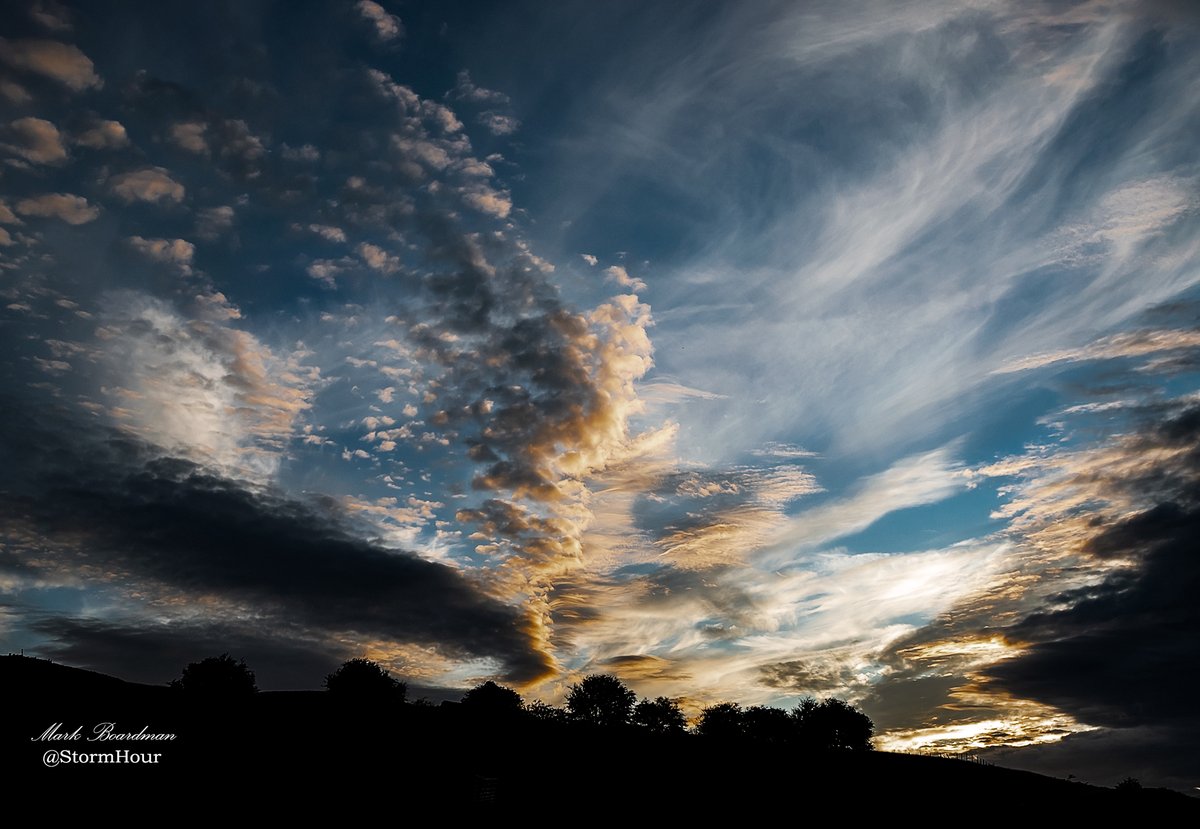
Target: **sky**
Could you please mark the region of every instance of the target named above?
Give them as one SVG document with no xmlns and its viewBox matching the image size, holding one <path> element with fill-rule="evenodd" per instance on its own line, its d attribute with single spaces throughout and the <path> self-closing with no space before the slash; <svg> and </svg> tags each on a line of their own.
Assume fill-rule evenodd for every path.
<svg viewBox="0 0 1200 829">
<path fill-rule="evenodd" d="M 1189 791 L 1197 785 L 1200 480 L 1200 157 L 1200 16 L 1190 2 L 559 2 L 72 4 L 7 3 L 0 22 L 0 634 L 4 646 L 143 682 L 168 682 L 191 660 L 227 651 L 248 661 L 263 688 L 314 687 L 344 659 L 366 656 L 436 697 L 491 678 L 553 704 L 584 674 L 616 673 L 641 695 L 678 697 L 690 713 L 721 700 L 789 707 L 806 695 L 847 698 L 874 718 L 880 749 L 975 754 L 1008 765 L 1110 785 L 1128 776 Z"/>
</svg>

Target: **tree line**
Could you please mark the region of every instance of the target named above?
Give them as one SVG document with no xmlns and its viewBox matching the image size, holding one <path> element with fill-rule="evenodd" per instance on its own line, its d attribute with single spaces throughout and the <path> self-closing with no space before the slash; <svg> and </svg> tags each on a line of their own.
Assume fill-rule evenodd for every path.
<svg viewBox="0 0 1200 829">
<path fill-rule="evenodd" d="M 614 675 L 593 674 L 572 685 L 561 708 L 538 701 L 525 702 L 518 692 L 489 680 L 468 690 L 459 704 L 464 715 L 496 721 L 516 721 L 521 719 L 548 724 L 610 730 L 633 728 L 661 736 L 683 735 L 689 732 L 687 719 L 677 700 L 665 697 L 638 700 L 635 692 Z M 857 751 L 870 750 L 874 726 L 869 717 L 844 700 L 830 697 L 820 700 L 805 698 L 791 710 L 759 705 L 744 707 L 735 702 L 721 702 L 704 708 L 690 730 L 695 734 L 713 741 L 749 741 Z M 255 674 L 243 661 L 224 654 L 189 664 L 171 687 L 190 696 L 229 699 L 257 692 Z M 324 688 L 337 697 L 406 704 L 408 686 L 375 662 L 362 658 L 350 659 L 325 678 Z M 421 699 L 414 705 L 431 705 Z"/>
</svg>

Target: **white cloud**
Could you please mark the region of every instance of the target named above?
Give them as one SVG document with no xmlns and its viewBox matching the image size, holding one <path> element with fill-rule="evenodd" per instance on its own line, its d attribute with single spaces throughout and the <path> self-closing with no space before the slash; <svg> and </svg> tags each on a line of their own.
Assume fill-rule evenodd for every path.
<svg viewBox="0 0 1200 829">
<path fill-rule="evenodd" d="M 472 207 L 481 212 L 500 218 L 507 218 L 512 208 L 512 202 L 508 193 L 495 190 L 485 186 L 476 186 L 462 190 L 463 200 Z"/>
<path fill-rule="evenodd" d="M 363 242 L 358 247 L 359 254 L 371 269 L 385 273 L 392 273 L 399 269 L 399 259 L 378 246 Z"/>
<path fill-rule="evenodd" d="M 646 291 L 647 287 L 643 281 L 629 275 L 626 269 L 622 266 L 610 266 L 604 270 L 605 277 L 617 283 L 621 287 L 629 289 L 634 292 Z"/>
<path fill-rule="evenodd" d="M 172 142 L 181 148 L 197 154 L 207 154 L 211 151 L 206 136 L 208 127 L 206 123 L 191 121 L 173 124 L 170 128 L 169 135 Z"/>
<path fill-rule="evenodd" d="M 312 278 L 320 282 L 325 287 L 332 290 L 337 287 L 336 276 L 342 272 L 355 265 L 355 261 L 347 257 L 336 260 L 328 259 L 318 259 L 309 264 L 306 269 L 307 274 Z"/>
<path fill-rule="evenodd" d="M 11 40 L 0 38 L 0 60 L 17 69 L 49 77 L 76 91 L 102 86 L 102 79 L 95 73 L 93 63 L 86 55 L 73 45 L 47 40 Z"/>
<path fill-rule="evenodd" d="M 968 473 L 953 457 L 953 444 L 924 454 L 914 455 L 901 459 L 885 470 L 862 481 L 851 495 L 803 511 L 789 520 L 770 538 L 769 549 L 776 551 L 771 557 L 787 560 L 797 551 L 816 548 L 823 544 L 865 529 L 886 515 L 895 511 L 935 503 L 965 490 L 968 483 Z"/>
<path fill-rule="evenodd" d="M 67 151 L 59 131 L 53 123 L 39 118 L 25 117 L 10 123 L 7 132 L 14 139 L 14 143 L 2 145 L 5 150 L 36 164 L 56 164 L 67 160 Z"/>
<path fill-rule="evenodd" d="M 451 159 L 450 153 L 444 148 L 436 143 L 425 139 L 400 136 L 394 136 L 392 140 L 393 147 L 407 158 L 415 160 L 428 167 L 437 170 L 442 170 L 449 166 Z"/>
<path fill-rule="evenodd" d="M 313 223 L 307 226 L 308 230 L 313 233 L 330 242 L 343 243 L 347 242 L 347 237 L 343 229 L 333 226 L 318 224 Z"/>
<path fill-rule="evenodd" d="M 139 170 L 119 174 L 110 178 L 109 185 L 112 192 L 126 203 L 137 201 L 156 203 L 167 201 L 178 203 L 184 198 L 185 192 L 184 186 L 169 176 L 168 171 L 160 167 L 150 167 Z"/>
<path fill-rule="evenodd" d="M 451 109 L 432 101 L 424 101 L 422 107 L 427 117 L 431 120 L 445 133 L 455 133 L 461 130 L 463 126 Z"/>
<path fill-rule="evenodd" d="M 228 327 L 233 318 L 227 304 L 212 296 L 186 317 L 166 303 L 135 292 L 109 295 L 104 317 L 106 392 L 115 405 L 111 411 L 119 426 L 184 457 L 221 469 L 224 474 L 263 481 L 273 474 L 292 435 L 296 419 L 309 407 L 309 373 L 298 363 L 299 355 L 278 355 L 247 332 Z"/>
<path fill-rule="evenodd" d="M 74 137 L 73 143 L 95 149 L 118 149 L 129 145 L 129 140 L 124 126 L 117 121 L 109 120 L 98 120 L 85 130 Z"/>
<path fill-rule="evenodd" d="M 1090 360 L 1101 360 L 1143 357 L 1171 351 L 1200 347 L 1200 332 L 1189 330 L 1152 330 L 1126 332 L 1105 337 L 1082 347 L 1030 355 L 1013 360 L 997 369 L 997 373 L 1008 373 L 1025 371 L 1062 363 L 1067 364 Z"/>
<path fill-rule="evenodd" d="M 478 122 L 486 128 L 494 135 L 500 136 L 509 135 L 517 131 L 520 126 L 520 121 L 513 116 L 490 111 L 481 114 L 478 118 Z"/>
<path fill-rule="evenodd" d="M 89 204 L 85 198 L 74 194 L 57 193 L 37 196 L 19 201 L 16 206 L 16 212 L 22 215 L 58 219 L 72 225 L 84 224 L 97 218 L 100 212 L 99 208 Z"/>
<path fill-rule="evenodd" d="M 583 253 L 585 254 L 580 254 L 581 258 L 590 266 L 595 267 L 598 263 L 598 258 L 594 255 Z"/>
<path fill-rule="evenodd" d="M 127 239 L 130 246 L 144 256 L 154 261 L 175 266 L 184 274 L 190 273 L 195 249 L 193 244 L 183 239 L 175 239 L 171 240 L 158 238 L 147 239 L 140 236 L 134 236 Z"/>
<path fill-rule="evenodd" d="M 373 24 L 376 36 L 382 41 L 390 41 L 402 36 L 404 31 L 402 24 L 399 18 L 389 13 L 378 3 L 371 0 L 359 0 L 355 7 L 363 18 L 369 21 Z"/>
</svg>

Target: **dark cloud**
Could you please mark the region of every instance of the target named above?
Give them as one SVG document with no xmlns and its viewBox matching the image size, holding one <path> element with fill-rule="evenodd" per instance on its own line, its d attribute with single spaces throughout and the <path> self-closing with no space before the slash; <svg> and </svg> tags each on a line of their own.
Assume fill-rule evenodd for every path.
<svg viewBox="0 0 1200 829">
<path fill-rule="evenodd" d="M 1200 764 L 1194 747 L 1200 744 L 1200 730 L 1193 727 L 1137 727 L 1101 730 L 1072 734 L 1055 743 L 1023 747 L 1007 747 L 982 750 L 977 754 L 1000 765 L 1060 777 L 1071 776 L 1094 785 L 1115 786 L 1127 777 L 1134 777 L 1145 785 L 1165 787 L 1192 794 L 1200 780 Z"/>
<path fill-rule="evenodd" d="M 1196 735 L 1200 733 L 1200 712 L 1195 703 L 1195 689 L 1200 682 L 1200 563 L 1195 540 L 1200 537 L 1200 407 L 1193 405 L 1176 408 L 1127 444 L 1127 452 L 1149 461 L 1136 474 L 1099 483 L 1136 496 L 1147 508 L 1111 523 L 1095 522 L 1095 534 L 1084 547 L 1089 553 L 1105 559 L 1130 560 L 1133 567 L 1113 573 L 1103 583 L 1051 597 L 1048 610 L 1035 613 L 1005 631 L 1006 637 L 1025 646 L 1023 654 L 988 667 L 983 675 L 995 686 L 1013 694 L 1053 705 L 1086 723 L 1112 729 L 1098 736 L 1077 735 L 1061 747 L 1039 748 L 1038 755 L 1053 767 L 1078 758 L 1081 764 L 1089 752 L 1103 747 L 1132 753 L 1103 764 L 1113 775 L 1141 764 L 1143 777 L 1175 780 L 1184 773 L 1200 777 L 1194 751 Z"/>
<path fill-rule="evenodd" d="M 402 552 L 381 548 L 353 536 L 336 515 L 268 490 L 224 478 L 187 461 L 158 455 L 153 448 L 118 435 L 99 433 L 62 420 L 49 429 L 45 414 L 37 425 L 17 415 L 19 407 L 8 405 L 5 435 L 22 435 L 18 444 L 7 440 L 2 496 L 9 534 L 30 528 L 59 547 L 52 555 L 40 555 L 46 566 L 63 571 L 86 565 L 119 580 L 129 577 L 148 590 L 156 583 L 194 596 L 213 595 L 257 608 L 272 618 L 323 632 L 353 632 L 365 639 L 428 644 L 452 656 L 495 657 L 512 681 L 527 681 L 545 672 L 544 659 L 529 648 L 521 613 L 485 596 L 454 570 Z"/>
<path fill-rule="evenodd" d="M 31 628 L 51 641 L 40 649 L 41 655 L 69 664 L 114 675 L 129 681 L 159 684 L 178 677 L 183 667 L 189 663 L 226 652 L 245 661 L 255 673 L 258 686 L 262 690 L 320 688 L 324 677 L 346 659 L 356 655 L 333 643 L 306 639 L 296 631 L 280 631 L 277 635 L 224 623 L 190 624 L 154 624 L 139 620 L 123 624 L 119 621 L 58 617 L 36 621 Z"/>
</svg>

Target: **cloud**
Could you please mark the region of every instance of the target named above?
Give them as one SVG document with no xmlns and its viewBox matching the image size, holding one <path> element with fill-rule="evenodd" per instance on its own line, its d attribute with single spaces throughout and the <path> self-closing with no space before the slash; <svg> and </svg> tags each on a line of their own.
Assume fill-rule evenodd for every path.
<svg viewBox="0 0 1200 829">
<path fill-rule="evenodd" d="M 353 267 L 358 263 L 347 256 L 337 260 L 327 259 L 316 259 L 306 267 L 306 273 L 313 279 L 321 283 L 326 288 L 332 290 L 337 288 L 337 282 L 336 277 L 341 273 Z"/>
<path fill-rule="evenodd" d="M 378 246 L 363 242 L 357 248 L 359 254 L 369 267 L 373 270 L 385 273 L 393 273 L 399 269 L 399 259 Z"/>
<path fill-rule="evenodd" d="M 47 40 L 11 40 L 0 37 L 0 60 L 16 69 L 46 76 L 78 92 L 103 85 L 101 78 L 95 73 L 92 61 L 74 45 Z"/>
<path fill-rule="evenodd" d="M 6 132 L 15 142 L 1 145 L 3 149 L 36 164 L 56 164 L 64 162 L 67 158 L 67 152 L 60 133 L 53 123 L 42 119 L 27 117 L 10 122 Z"/>
<path fill-rule="evenodd" d="M 966 593 L 935 622 L 893 642 L 879 658 L 886 668 L 870 699 L 891 717 L 883 742 L 895 748 L 952 751 L 984 749 L 1007 764 L 1042 770 L 1059 762 L 1110 783 L 1130 774 L 1131 765 L 1100 754 L 1085 760 L 1080 750 L 1086 746 L 1127 746 L 1139 756 L 1139 778 L 1160 786 L 1196 774 L 1187 746 L 1200 725 L 1189 697 L 1196 646 L 1190 632 L 1197 624 L 1193 592 L 1200 579 L 1191 550 L 1200 515 L 1196 495 L 1200 472 L 1200 411 L 1192 395 L 1145 394 L 1116 408 L 1076 405 L 1056 417 L 1054 427 L 1070 437 L 1003 459 L 977 472 L 1009 481 L 1000 491 L 1005 500 L 992 516 L 1007 522 L 999 537 L 1008 549 L 981 591 Z M 1148 342 L 1181 349 L 1181 332 L 1142 331 L 1125 340 L 1102 338 L 1079 352 L 1092 355 L 1139 356 L 1156 351 Z M 1097 417 L 1106 419 L 1105 437 L 1093 438 L 1083 425 Z M 1115 384 L 1140 372 L 1134 364 L 1107 374 Z M 1193 355 L 1200 343 L 1184 349 Z"/>
<path fill-rule="evenodd" d="M 358 652 L 341 643 L 283 625 L 268 631 L 248 621 L 237 622 L 151 619 L 139 617 L 112 619 L 57 617 L 36 622 L 33 631 L 44 640 L 36 650 L 45 658 L 138 682 L 160 685 L 177 678 L 185 666 L 206 657 L 228 652 L 245 661 L 255 673 L 257 687 L 266 691 L 318 688 L 323 678 Z"/>
<path fill-rule="evenodd" d="M 126 203 L 141 201 L 152 203 L 172 202 L 179 203 L 184 199 L 185 187 L 173 179 L 165 169 L 160 167 L 148 167 L 142 169 L 115 175 L 109 181 L 110 190 L 119 198 Z"/>
<path fill-rule="evenodd" d="M 124 126 L 120 122 L 100 119 L 95 121 L 87 128 L 74 136 L 73 143 L 80 146 L 84 146 L 95 149 L 118 149 L 129 145 L 129 139 Z"/>
<path fill-rule="evenodd" d="M 219 237 L 233 226 L 235 212 L 232 206 L 225 205 L 212 208 L 201 209 L 197 212 L 196 227 L 196 232 L 199 238 L 211 241 Z"/>
<path fill-rule="evenodd" d="M 1144 330 L 1124 332 L 1106 337 L 1082 347 L 1032 355 L 1012 361 L 998 369 L 998 374 L 1033 370 L 1057 364 L 1068 364 L 1091 360 L 1107 360 L 1143 357 L 1169 352 L 1200 348 L 1200 332 L 1193 330 Z"/>
<path fill-rule="evenodd" d="M 477 121 L 482 125 L 492 134 L 498 136 L 510 135 L 518 130 L 520 126 L 519 120 L 510 115 L 490 111 L 479 114 Z"/>
<path fill-rule="evenodd" d="M 252 179 L 259 175 L 259 163 L 267 152 L 266 144 L 262 137 L 254 134 L 246 121 L 239 119 L 227 119 L 218 122 L 215 126 L 213 140 L 219 147 L 219 156 L 230 170 L 240 176 Z"/>
<path fill-rule="evenodd" d="M 290 160 L 312 163 L 320 160 L 320 152 L 317 147 L 311 144 L 306 144 L 296 147 L 291 147 L 285 143 L 281 145 L 281 153 L 284 158 Z"/>
<path fill-rule="evenodd" d="M 53 0 L 37 0 L 30 10 L 30 16 L 38 23 L 46 28 L 56 32 L 72 30 L 71 15 L 68 9 Z"/>
<path fill-rule="evenodd" d="M 197 154 L 206 155 L 211 151 L 206 136 L 208 124 L 198 121 L 189 121 L 173 124 L 170 128 L 169 136 L 172 142 L 181 148 Z"/>
<path fill-rule="evenodd" d="M 1061 484 L 1077 487 L 1096 507 L 1086 510 L 1078 527 L 1081 551 L 1102 560 L 1133 563 L 1135 567 L 1115 569 L 1099 583 L 1059 594 L 1054 603 L 1005 630 L 1005 636 L 1023 650 L 1018 657 L 989 667 L 986 675 L 1007 690 L 1070 711 L 1090 723 L 1113 727 L 1182 725 L 1200 727 L 1190 690 L 1200 679 L 1193 666 L 1200 664 L 1200 651 L 1190 631 L 1200 622 L 1193 591 L 1200 585 L 1200 568 L 1194 554 L 1194 539 L 1200 528 L 1200 452 L 1200 408 L 1189 402 L 1169 408 L 1149 429 L 1117 442 L 1115 448 L 1127 462 L 1083 467 L 1084 457 L 1066 458 L 1068 478 Z M 1099 505 L 1118 506 L 1131 497 L 1135 511 L 1110 512 Z"/>
<path fill-rule="evenodd" d="M 623 288 L 627 288 L 632 292 L 636 293 L 645 291 L 647 288 L 646 284 L 641 280 L 630 276 L 627 271 L 623 266 L 610 266 L 604 270 L 605 277 Z"/>
<path fill-rule="evenodd" d="M 359 0 L 355 6 L 360 15 L 373 24 L 376 37 L 382 41 L 390 41 L 402 37 L 404 32 L 402 24 L 399 18 L 389 13 L 378 3 L 368 0 Z"/>
<path fill-rule="evenodd" d="M 345 231 L 338 227 L 319 224 L 308 224 L 307 229 L 311 232 L 330 242 L 344 243 L 348 240 Z"/>
<path fill-rule="evenodd" d="M 903 458 L 884 471 L 864 479 L 849 496 L 801 512 L 781 527 L 770 541 L 770 545 L 775 551 L 807 549 L 865 529 L 883 516 L 895 511 L 938 502 L 966 489 L 968 482 L 963 465 L 954 459 L 954 444 L 933 451 Z"/>
<path fill-rule="evenodd" d="M 27 103 L 32 100 L 32 95 L 19 84 L 9 79 L 0 79 L 0 93 L 11 103 L 20 105 Z"/>
<path fill-rule="evenodd" d="M 85 198 L 73 194 L 57 193 L 43 195 L 21 200 L 16 204 L 16 212 L 22 215 L 58 219 L 72 225 L 85 224 L 99 217 L 100 209 L 88 203 Z"/>
<path fill-rule="evenodd" d="M 124 292 L 110 295 L 103 317 L 104 365 L 111 374 L 103 394 L 111 400 L 119 427 L 180 456 L 247 479 L 260 479 L 273 474 L 294 431 L 296 419 L 309 408 L 313 372 L 302 366 L 296 355 L 277 355 L 251 334 L 228 325 L 239 316 L 226 302 L 200 296 L 186 317 L 165 302 L 138 293 Z M 145 247 L 165 260 L 184 265 L 191 248 L 185 241 L 143 240 Z"/>
<path fill-rule="evenodd" d="M 182 274 L 190 274 L 195 248 L 193 244 L 183 239 L 147 239 L 140 236 L 133 236 L 127 240 L 131 247 L 142 255 L 156 262 L 173 265 L 177 267 Z"/>
<path fill-rule="evenodd" d="M 510 195 L 506 192 L 498 191 L 486 186 L 477 186 L 463 189 L 462 198 L 468 205 L 481 212 L 499 218 L 507 218 L 512 209 L 512 203 Z"/>
<path fill-rule="evenodd" d="M 477 86 L 473 83 L 467 70 L 463 69 L 458 72 L 454 89 L 448 94 L 455 99 L 477 104 L 509 104 L 508 96 L 496 91 Z"/>
<path fill-rule="evenodd" d="M 598 263 L 598 258 L 593 255 L 584 253 L 586 254 L 580 254 L 581 258 L 590 266 L 595 267 Z"/>
<path fill-rule="evenodd" d="M 261 631 L 285 630 L 294 642 L 303 631 L 318 641 L 351 634 L 400 643 L 418 643 L 448 656 L 493 659 L 510 681 L 527 681 L 544 673 L 546 664 L 530 649 L 520 612 L 486 597 L 453 569 L 360 540 L 348 532 L 337 515 L 285 497 L 271 490 L 251 489 L 188 462 L 161 455 L 153 446 L 74 428 L 75 443 L 63 445 L 51 434 L 23 424 L 21 434 L 37 438 L 42 450 L 18 452 L 21 488 L 5 487 L 7 529 L 30 526 L 55 546 L 39 559 L 50 572 L 68 572 L 81 564 L 74 542 L 84 537 L 92 561 L 103 561 L 105 586 L 117 595 L 137 584 L 157 592 L 168 614 L 175 599 L 189 606 L 201 597 L 216 597 L 226 625 Z M 69 622 L 45 631 L 70 644 L 74 639 Z M 75 485 L 62 487 L 60 477 L 68 468 Z M 170 635 L 170 629 L 151 624 L 151 635 Z M 55 440 L 53 460 L 44 452 L 51 444 Z M 187 627 L 178 639 L 187 642 Z"/>
</svg>

